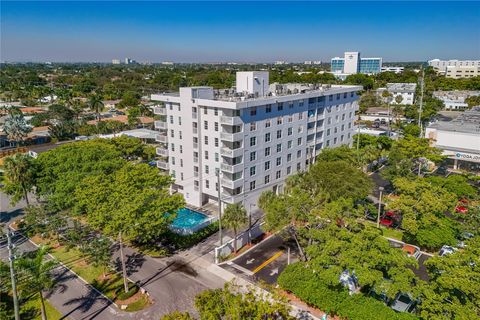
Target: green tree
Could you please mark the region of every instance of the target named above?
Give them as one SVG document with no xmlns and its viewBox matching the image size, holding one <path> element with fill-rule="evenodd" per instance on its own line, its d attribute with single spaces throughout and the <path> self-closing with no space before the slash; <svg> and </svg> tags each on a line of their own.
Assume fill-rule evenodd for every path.
<svg viewBox="0 0 480 320">
<path fill-rule="evenodd" d="M 89 100 L 88 104 L 91 111 L 95 112 L 97 119 L 97 121 L 100 121 L 100 112 L 104 110 L 104 105 L 102 100 L 100 96 L 98 95 L 91 95 L 89 99 Z"/>
<path fill-rule="evenodd" d="M 397 104 L 401 104 L 403 100 L 403 97 L 401 95 L 397 95 L 394 99 L 396 103 Z"/>
<path fill-rule="evenodd" d="M 7 137 L 10 142 L 15 142 L 17 146 L 21 144 L 25 139 L 27 137 L 28 133 L 32 131 L 31 127 L 27 125 L 26 121 L 22 113 L 18 109 L 14 108 L 10 108 L 8 114 L 5 118 L 3 127 L 3 131 L 7 134 Z"/>
<path fill-rule="evenodd" d="M 429 182 L 433 185 L 438 186 L 443 188 L 449 192 L 455 194 L 459 198 L 466 198 L 473 199 L 477 197 L 479 193 L 478 189 L 471 185 L 466 177 L 461 175 L 449 175 L 448 177 L 436 176 L 431 176 L 426 178 L 428 182 Z"/>
<path fill-rule="evenodd" d="M 48 247 L 44 246 L 36 251 L 33 256 L 25 256 L 17 260 L 16 259 L 16 264 L 19 269 L 19 274 L 23 275 L 27 278 L 21 285 L 24 289 L 33 293 L 38 294 L 41 302 L 41 314 L 42 320 L 47 320 L 47 316 L 45 308 L 44 297 L 44 291 L 51 289 L 55 285 L 55 281 L 52 272 L 54 268 L 58 265 L 56 261 L 47 259 Z"/>
<path fill-rule="evenodd" d="M 194 319 L 188 312 L 184 313 L 177 311 L 175 311 L 171 313 L 163 316 L 161 319 L 162 320 L 194 320 Z"/>
<path fill-rule="evenodd" d="M 111 249 L 112 243 L 109 238 L 101 236 L 100 237 L 96 237 L 88 241 L 87 245 L 84 250 L 84 252 L 87 256 L 88 261 L 92 263 L 96 267 L 101 267 L 105 275 L 106 270 L 110 264 L 112 255 Z"/>
<path fill-rule="evenodd" d="M 380 107 L 382 104 L 377 94 L 373 91 L 365 91 L 361 96 L 359 102 L 359 114 L 363 114 L 370 108 Z"/>
<path fill-rule="evenodd" d="M 468 108 L 471 108 L 475 106 L 480 106 L 480 95 L 472 96 L 470 96 L 465 99 L 466 104 L 467 102 Z"/>
<path fill-rule="evenodd" d="M 234 204 L 228 204 L 222 217 L 222 222 L 225 228 L 233 230 L 234 234 L 234 252 L 237 253 L 237 233 L 239 229 L 247 222 L 247 214 L 245 209 L 239 202 Z"/>
<path fill-rule="evenodd" d="M 18 153 L 15 155 L 5 158 L 3 163 L 4 175 L 4 180 L 5 184 L 4 189 L 6 193 L 12 196 L 11 201 L 12 205 L 16 204 L 22 198 L 24 199 L 28 206 L 30 202 L 27 194 L 33 189 L 35 182 L 35 172 L 33 158 L 26 154 Z"/>
<path fill-rule="evenodd" d="M 354 74 L 347 76 L 347 77 L 344 82 L 346 84 L 359 85 L 363 86 L 364 91 L 365 90 L 370 90 L 374 88 L 375 83 L 373 77 L 372 77 L 368 75 L 362 74 L 358 73 L 360 74 Z"/>
</svg>

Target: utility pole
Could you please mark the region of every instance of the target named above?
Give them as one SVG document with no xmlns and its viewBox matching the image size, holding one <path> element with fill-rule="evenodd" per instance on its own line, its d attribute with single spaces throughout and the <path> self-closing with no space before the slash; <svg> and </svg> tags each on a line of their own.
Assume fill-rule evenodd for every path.
<svg viewBox="0 0 480 320">
<path fill-rule="evenodd" d="M 224 245 L 223 244 L 222 228 L 221 221 L 221 204 L 222 206 L 221 197 L 221 187 L 220 174 L 220 170 L 218 170 L 217 175 L 218 194 L 218 214 L 219 230 L 219 234 L 220 246 Z"/>
<path fill-rule="evenodd" d="M 381 209 L 382 201 L 382 194 L 384 189 L 383 187 L 379 187 L 380 194 L 379 195 L 378 211 L 377 220 L 377 228 L 379 228 L 380 222 Z"/>
<path fill-rule="evenodd" d="M 20 320 L 19 309 L 19 308 L 16 285 L 16 280 L 14 268 L 14 263 L 15 257 L 12 252 L 13 247 L 11 241 L 11 237 L 10 230 L 8 230 L 7 233 L 8 248 L 9 260 L 10 271 L 12 288 L 13 296 L 14 310 L 15 320 Z"/>
<path fill-rule="evenodd" d="M 124 257 L 123 248 L 122 231 L 119 231 L 119 238 L 120 254 L 121 258 L 122 270 L 124 286 L 125 293 L 129 292 L 128 287 L 127 278 L 126 267 Z"/>
<path fill-rule="evenodd" d="M 358 111 L 357 128 L 357 144 L 356 148 L 357 152 L 357 159 L 359 165 L 360 163 L 360 156 L 359 152 L 360 138 L 360 112 Z"/>
<path fill-rule="evenodd" d="M 420 128 L 420 132 L 419 137 L 421 138 L 423 135 L 422 123 L 421 118 L 423 110 L 423 103 L 424 85 L 424 71 L 422 66 L 422 74 L 420 80 L 420 85 L 421 89 L 420 96 L 419 113 L 418 120 L 418 127 Z"/>
</svg>

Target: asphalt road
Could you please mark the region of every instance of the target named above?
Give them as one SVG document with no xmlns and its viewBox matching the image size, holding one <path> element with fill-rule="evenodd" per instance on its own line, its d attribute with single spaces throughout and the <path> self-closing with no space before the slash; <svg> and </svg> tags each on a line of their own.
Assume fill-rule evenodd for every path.
<svg viewBox="0 0 480 320">
<path fill-rule="evenodd" d="M 269 284 L 275 284 L 280 273 L 284 270 L 288 263 L 288 249 L 290 246 L 290 262 L 292 263 L 298 260 L 298 255 L 294 243 L 288 242 L 288 243 L 281 237 L 277 235 L 274 235 L 260 243 L 247 253 L 222 266 L 230 271 L 235 271 L 236 273 L 255 281 L 263 281 Z"/>
</svg>

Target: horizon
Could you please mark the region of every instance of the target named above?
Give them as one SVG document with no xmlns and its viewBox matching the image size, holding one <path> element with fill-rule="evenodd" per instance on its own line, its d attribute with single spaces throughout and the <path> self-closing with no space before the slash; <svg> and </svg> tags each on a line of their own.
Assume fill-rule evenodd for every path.
<svg viewBox="0 0 480 320">
<path fill-rule="evenodd" d="M 115 59 L 131 58 L 139 62 L 212 63 L 226 62 L 253 63 L 320 61 L 329 63 L 331 58 L 342 55 L 346 51 L 360 51 L 363 57 L 382 57 L 385 62 L 422 62 L 434 59 L 463 59 L 472 60 L 480 58 L 480 4 L 476 2 L 337 2 L 261 2 L 257 3 L 245 2 L 100 2 L 19 2 L 1 1 L 1 22 L 2 30 L 0 60 L 13 62 L 108 63 Z M 419 20 L 418 13 L 426 18 Z M 461 46 L 451 45 L 460 42 Z"/>
</svg>

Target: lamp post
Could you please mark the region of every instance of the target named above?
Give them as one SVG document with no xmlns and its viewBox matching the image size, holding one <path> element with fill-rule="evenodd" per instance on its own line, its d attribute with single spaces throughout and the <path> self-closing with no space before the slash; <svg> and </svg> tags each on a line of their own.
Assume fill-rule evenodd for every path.
<svg viewBox="0 0 480 320">
<path fill-rule="evenodd" d="M 249 206 L 249 211 L 248 218 L 249 222 L 248 233 L 248 244 L 251 245 L 251 236 L 252 218 L 252 207 L 253 207 L 257 206 L 253 203 L 250 203 Z"/>
<path fill-rule="evenodd" d="M 380 192 L 379 197 L 378 209 L 377 222 L 377 228 L 379 228 L 380 222 L 381 209 L 382 199 L 382 194 L 384 189 L 385 188 L 380 186 L 379 189 Z"/>
</svg>

